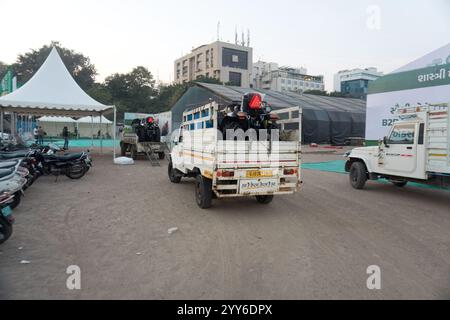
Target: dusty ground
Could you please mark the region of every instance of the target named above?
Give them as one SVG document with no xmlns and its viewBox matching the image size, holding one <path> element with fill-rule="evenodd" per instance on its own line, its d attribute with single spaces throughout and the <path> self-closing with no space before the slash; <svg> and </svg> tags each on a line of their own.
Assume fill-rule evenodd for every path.
<svg viewBox="0 0 450 320">
<path fill-rule="evenodd" d="M 146 160 L 130 167 L 114 166 L 110 157 L 96 156 L 94 169 L 79 182 L 63 178 L 44 177 L 26 192 L 26 197 L 15 212 L 16 222 L 13 237 L 0 248 L 0 298 L 39 299 L 175 299 L 316 299 L 320 298 L 335 299 L 450 298 L 450 192 L 411 187 L 399 189 L 388 184 L 370 183 L 365 191 L 352 190 L 345 175 L 304 170 L 304 190 L 297 195 L 277 197 L 270 206 L 259 205 L 252 199 L 216 201 L 213 208 L 207 211 L 199 210 L 194 201 L 192 181 L 186 180 L 178 186 L 168 182 L 165 161 L 162 168 L 152 168 Z M 366 270 L 369 265 L 381 266 L 382 291 L 371 291 L 366 288 Z M 66 287 L 66 267 L 77 264 L 81 269 L 81 291 L 69 291 Z M 341 158 L 335 155 L 311 155 L 304 156 L 304 161 L 325 161 Z M 179 231 L 169 236 L 168 228 L 178 227 Z M 29 260 L 31 264 L 21 264 L 20 260 Z"/>
</svg>

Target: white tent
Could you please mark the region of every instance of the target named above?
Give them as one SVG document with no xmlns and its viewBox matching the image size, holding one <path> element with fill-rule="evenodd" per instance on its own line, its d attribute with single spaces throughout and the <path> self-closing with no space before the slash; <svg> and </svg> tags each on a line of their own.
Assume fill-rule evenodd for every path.
<svg viewBox="0 0 450 320">
<path fill-rule="evenodd" d="M 91 117 L 93 116 L 86 116 L 88 117 L 83 117 L 76 121 L 79 123 L 89 123 L 99 124 L 103 123 L 104 124 L 112 124 L 113 122 L 109 120 L 105 117 L 104 116 L 100 117 L 101 116 L 97 116 Z"/>
<path fill-rule="evenodd" d="M 94 136 L 98 138 L 97 130 L 101 131 L 102 136 L 111 136 L 115 133 L 112 132 L 112 126 L 111 126 L 113 122 L 109 120 L 103 116 L 86 116 L 88 117 L 83 117 L 76 121 L 77 122 L 78 132 L 80 137 L 94 137 Z"/>
<path fill-rule="evenodd" d="M 68 123 L 74 123 L 77 121 L 69 117 L 61 116 L 44 116 L 37 119 L 40 122 L 49 122 Z"/>
<path fill-rule="evenodd" d="M 114 106 L 106 106 L 93 99 L 89 96 L 80 88 L 66 68 L 56 49 L 54 47 L 44 63 L 34 76 L 20 88 L 13 92 L 0 98 L 1 115 L 0 124 L 0 131 L 3 132 L 3 116 L 4 112 L 11 112 L 14 114 L 37 115 L 53 115 L 78 117 L 87 116 L 99 116 L 114 111 L 114 129 L 116 121 L 116 110 Z M 16 130 L 13 126 L 12 132 Z M 14 126 L 14 120 L 11 124 Z M 115 156 L 115 147 L 114 149 L 114 158 Z"/>
<path fill-rule="evenodd" d="M 38 125 L 42 127 L 47 137 L 61 137 L 63 129 L 66 125 L 69 129 L 69 131 L 73 131 L 76 127 L 77 122 L 73 119 L 69 117 L 63 116 L 44 116 L 37 119 Z"/>
</svg>

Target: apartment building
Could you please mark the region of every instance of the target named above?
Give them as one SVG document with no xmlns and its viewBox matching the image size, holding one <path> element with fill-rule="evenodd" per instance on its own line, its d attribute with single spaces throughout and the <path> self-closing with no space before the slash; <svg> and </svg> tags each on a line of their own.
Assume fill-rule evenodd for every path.
<svg viewBox="0 0 450 320">
<path fill-rule="evenodd" d="M 218 79 L 222 83 L 235 86 L 246 87 L 250 87 L 250 79 L 253 51 L 251 47 L 219 41 L 210 44 L 201 46 L 194 49 L 188 54 L 178 59 L 174 63 L 174 82 L 178 84 L 196 80 L 202 77 L 210 77 Z"/>
<path fill-rule="evenodd" d="M 370 68 L 360 69 L 360 68 L 348 70 L 343 70 L 334 75 L 334 91 L 340 92 L 347 96 L 355 98 L 365 99 L 367 95 L 369 82 L 376 80 L 384 75 L 383 73 L 378 71 L 377 68 Z"/>
<path fill-rule="evenodd" d="M 275 90 L 281 92 L 285 91 L 298 92 L 298 93 L 311 90 L 324 90 L 324 76 L 315 76 L 307 74 L 307 69 L 303 67 L 296 68 L 290 67 L 280 67 L 277 63 L 269 62 L 259 61 L 253 64 L 252 79 L 252 86 L 257 89 Z"/>
</svg>

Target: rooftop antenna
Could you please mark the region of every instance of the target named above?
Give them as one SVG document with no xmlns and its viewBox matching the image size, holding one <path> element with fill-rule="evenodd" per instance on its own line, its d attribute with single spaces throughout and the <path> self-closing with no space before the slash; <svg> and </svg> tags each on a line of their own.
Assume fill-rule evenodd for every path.
<svg viewBox="0 0 450 320">
<path fill-rule="evenodd" d="M 245 40 L 244 31 L 242 31 L 242 40 L 241 45 L 244 46 L 245 46 Z"/>
<path fill-rule="evenodd" d="M 220 21 L 219 19 L 217 26 L 217 41 L 220 41 Z"/>
<path fill-rule="evenodd" d="M 235 44 L 238 45 L 238 37 L 237 26 L 235 26 Z"/>
<path fill-rule="evenodd" d="M 250 47 L 250 31 L 251 30 L 247 29 L 247 46 Z"/>
</svg>

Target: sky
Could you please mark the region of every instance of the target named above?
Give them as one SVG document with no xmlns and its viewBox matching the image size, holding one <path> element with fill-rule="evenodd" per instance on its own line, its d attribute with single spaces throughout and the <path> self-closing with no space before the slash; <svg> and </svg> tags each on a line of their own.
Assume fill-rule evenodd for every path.
<svg viewBox="0 0 450 320">
<path fill-rule="evenodd" d="M 246 0 L 177 0 L 39 0 L 0 0 L 0 21 L 1 25 L 0 62 L 13 63 L 18 55 L 50 43 L 54 39 L 64 46 L 87 55 L 95 65 L 99 74 L 96 80 L 101 81 L 110 74 L 118 72 L 124 73 L 139 65 L 147 67 L 160 81 L 167 82 L 173 81 L 173 62 L 194 47 L 217 40 L 217 25 L 220 20 L 220 40 L 234 42 L 236 27 L 238 32 L 250 30 L 251 45 L 254 50 L 254 60 L 276 62 L 282 65 L 306 67 L 309 74 L 325 76 L 325 90 L 333 91 L 333 75 L 339 70 L 355 68 L 376 67 L 383 72 L 388 73 L 450 42 L 450 0 L 398 0 L 394 1 L 358 0 L 333 1 L 329 0 Z"/>
</svg>

